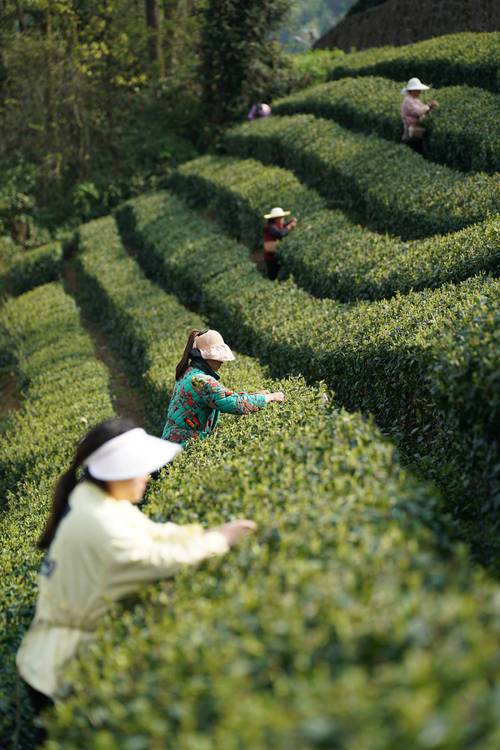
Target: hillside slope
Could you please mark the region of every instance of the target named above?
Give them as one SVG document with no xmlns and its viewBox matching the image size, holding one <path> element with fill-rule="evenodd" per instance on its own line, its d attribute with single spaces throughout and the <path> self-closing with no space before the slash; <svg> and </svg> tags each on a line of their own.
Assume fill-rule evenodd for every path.
<svg viewBox="0 0 500 750">
<path fill-rule="evenodd" d="M 417 17 L 415 5 L 411 0 L 390 0 L 363 12 L 348 16 L 319 39 L 314 45 L 315 49 L 339 48 L 349 52 L 353 48 L 364 49 L 386 45 L 402 45 L 445 34 L 467 31 L 495 31 L 500 29 L 500 4 L 494 0 L 459 0 L 435 2 L 428 0 L 419 3 Z"/>
</svg>

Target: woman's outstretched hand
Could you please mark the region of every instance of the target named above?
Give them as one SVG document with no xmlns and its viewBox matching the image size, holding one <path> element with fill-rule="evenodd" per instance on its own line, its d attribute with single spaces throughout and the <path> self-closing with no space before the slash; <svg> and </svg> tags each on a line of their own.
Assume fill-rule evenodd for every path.
<svg viewBox="0 0 500 750">
<path fill-rule="evenodd" d="M 242 537 L 255 532 L 257 528 L 256 523 L 250 520 L 244 519 L 240 519 L 222 525 L 211 530 L 221 533 L 225 538 L 229 546 L 232 547 L 239 542 Z"/>
<path fill-rule="evenodd" d="M 269 393 L 266 397 L 266 402 L 268 403 L 274 401 L 278 402 L 282 402 L 285 400 L 285 396 L 283 392 L 281 391 L 276 391 L 278 392 Z"/>
</svg>

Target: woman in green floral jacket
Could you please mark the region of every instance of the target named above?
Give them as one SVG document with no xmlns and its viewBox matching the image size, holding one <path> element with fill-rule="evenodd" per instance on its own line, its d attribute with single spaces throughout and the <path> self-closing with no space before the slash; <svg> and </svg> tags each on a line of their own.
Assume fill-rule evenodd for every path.
<svg viewBox="0 0 500 750">
<path fill-rule="evenodd" d="M 233 392 L 222 385 L 218 371 L 224 361 L 234 361 L 234 356 L 220 334 L 212 329 L 204 332 L 194 331 L 190 333 L 184 353 L 176 369 L 176 382 L 169 406 L 162 437 L 170 441 L 185 444 L 190 437 L 204 438 L 212 433 L 217 424 L 220 412 L 242 415 L 257 411 L 265 407 L 267 403 L 284 400 L 284 394 L 280 391 L 272 393 L 261 391 L 253 393 Z"/>
</svg>

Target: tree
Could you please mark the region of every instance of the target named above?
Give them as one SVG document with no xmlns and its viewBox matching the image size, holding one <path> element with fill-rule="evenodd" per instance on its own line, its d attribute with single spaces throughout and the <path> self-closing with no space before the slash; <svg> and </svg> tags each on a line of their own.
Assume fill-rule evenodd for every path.
<svg viewBox="0 0 500 750">
<path fill-rule="evenodd" d="M 209 123 L 216 128 L 242 115 L 253 99 L 263 99 L 271 97 L 288 64 L 271 37 L 272 32 L 279 29 L 290 7 L 290 0 L 247 0 L 243 3 L 238 0 L 207 0 L 199 9 L 202 19 L 202 27 L 200 45 L 200 74 L 204 112 Z"/>
</svg>

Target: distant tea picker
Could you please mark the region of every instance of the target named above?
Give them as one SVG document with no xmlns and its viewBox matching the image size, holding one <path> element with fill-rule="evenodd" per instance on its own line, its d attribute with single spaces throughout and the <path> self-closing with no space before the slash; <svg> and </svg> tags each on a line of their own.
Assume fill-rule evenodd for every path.
<svg viewBox="0 0 500 750">
<path fill-rule="evenodd" d="M 290 215 L 290 211 L 285 211 L 279 207 L 275 207 L 267 214 L 263 216 L 266 221 L 263 234 L 264 258 L 269 280 L 276 280 L 280 266 L 280 261 L 278 251 L 278 244 L 290 231 L 294 229 L 297 223 L 296 217 L 285 222 L 285 217 Z"/>
<path fill-rule="evenodd" d="M 224 362 L 233 361 L 235 357 L 219 332 L 212 330 L 201 332 L 194 329 L 189 335 L 183 355 L 176 368 L 176 381 L 169 405 L 162 437 L 175 443 L 185 444 L 190 438 L 206 438 L 215 430 L 221 412 L 240 415 L 244 415 L 261 410 L 270 402 L 280 402 L 284 400 L 284 394 L 280 391 L 272 393 L 267 391 L 245 392 L 234 392 L 222 385 L 218 371 Z"/>
<path fill-rule="evenodd" d="M 419 78 L 415 77 L 409 80 L 407 84 L 401 91 L 404 96 L 400 111 L 403 124 L 403 130 L 402 141 L 419 153 L 423 153 L 423 139 L 425 132 L 424 121 L 430 111 L 439 106 L 437 100 L 432 100 L 427 103 L 422 102 L 420 99 L 422 91 L 429 90 L 430 86 L 422 83 Z"/>
</svg>

